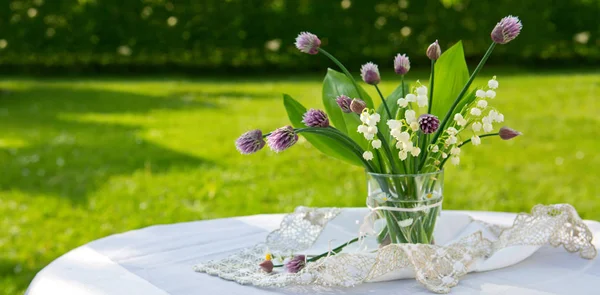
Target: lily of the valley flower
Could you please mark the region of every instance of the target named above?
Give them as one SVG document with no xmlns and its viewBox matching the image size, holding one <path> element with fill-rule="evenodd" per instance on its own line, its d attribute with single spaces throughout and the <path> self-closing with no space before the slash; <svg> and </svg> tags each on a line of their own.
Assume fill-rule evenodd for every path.
<svg viewBox="0 0 600 295">
<path fill-rule="evenodd" d="M 496 76 L 492 76 L 494 77 L 492 79 L 488 81 L 488 86 L 489 88 L 494 90 L 498 88 L 499 84 L 497 80 L 496 81 Z"/>
<path fill-rule="evenodd" d="M 454 119 L 459 126 L 465 126 L 467 123 L 466 118 L 465 120 L 462 114 L 458 113 L 456 115 L 455 113 Z"/>
<path fill-rule="evenodd" d="M 416 100 L 419 107 L 424 107 L 428 105 L 428 101 L 427 92 L 428 92 L 426 86 L 423 86 L 423 85 L 416 88 L 417 95 Z"/>
<path fill-rule="evenodd" d="M 373 140 L 371 143 L 371 144 L 374 149 L 378 149 L 381 148 L 382 143 L 381 142 L 380 140 L 376 139 L 377 140 Z"/>
<path fill-rule="evenodd" d="M 365 160 L 369 161 L 373 159 L 373 153 L 370 151 L 365 151 L 362 155 Z"/>
<path fill-rule="evenodd" d="M 406 110 L 405 113 L 405 119 L 407 124 L 408 124 L 412 131 L 418 131 L 420 127 L 418 121 L 416 117 L 416 112 L 413 110 Z"/>
<path fill-rule="evenodd" d="M 450 159 L 452 164 L 455 165 L 459 165 L 460 163 L 460 158 L 457 156 L 452 156 Z"/>
<path fill-rule="evenodd" d="M 488 103 L 486 100 L 479 100 L 477 103 L 477 107 L 481 109 L 485 109 L 487 107 Z"/>
<path fill-rule="evenodd" d="M 486 96 L 486 91 L 480 89 L 476 91 L 476 97 L 479 98 L 485 98 Z"/>
<path fill-rule="evenodd" d="M 413 219 L 411 218 L 407 218 L 409 219 L 406 219 L 398 221 L 398 225 L 401 227 L 407 227 L 413 224 Z"/>
<path fill-rule="evenodd" d="M 377 124 L 380 120 L 380 116 L 378 113 L 370 114 L 366 111 L 363 111 L 360 116 L 360 119 L 363 124 L 358 126 L 357 132 L 362 134 L 368 140 L 373 140 L 378 131 Z"/>
<path fill-rule="evenodd" d="M 417 122 L 416 113 L 414 110 L 406 110 L 405 113 L 405 117 L 406 123 L 410 125 L 411 123 L 416 122 Z"/>
<path fill-rule="evenodd" d="M 421 149 L 420 148 L 415 146 L 416 147 L 412 147 L 410 151 L 412 156 L 417 157 L 420 155 L 421 151 Z"/>
<path fill-rule="evenodd" d="M 457 141 L 458 141 L 456 136 L 452 135 L 448 137 L 445 142 L 446 145 L 452 145 L 457 143 Z"/>
<path fill-rule="evenodd" d="M 405 98 L 399 98 L 397 101 L 398 106 L 402 108 L 406 108 L 408 105 L 409 101 Z"/>
<path fill-rule="evenodd" d="M 450 150 L 450 154 L 454 156 L 456 156 L 460 155 L 461 151 L 462 150 L 458 147 L 454 147 Z"/>
<path fill-rule="evenodd" d="M 481 115 L 481 111 L 480 109 L 475 107 L 476 108 L 472 108 L 470 112 L 471 115 L 475 116 L 479 116 Z"/>
</svg>

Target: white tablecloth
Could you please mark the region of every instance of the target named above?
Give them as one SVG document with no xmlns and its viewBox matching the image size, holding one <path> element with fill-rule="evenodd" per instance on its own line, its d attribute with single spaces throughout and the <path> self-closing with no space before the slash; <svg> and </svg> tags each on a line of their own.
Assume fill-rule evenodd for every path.
<svg viewBox="0 0 600 295">
<path fill-rule="evenodd" d="M 314 294 L 314 289 L 264 289 L 242 285 L 205 274 L 192 272 L 192 266 L 201 261 L 223 257 L 241 248 L 248 247 L 263 241 L 269 232 L 279 227 L 283 214 L 271 215 L 261 215 L 155 226 L 106 237 L 75 249 L 57 259 L 37 274 L 25 294 L 32 295 L 98 295 L 102 294 L 121 295 L 141 294 L 146 295 L 227 294 Z M 481 273 L 472 273 L 463 278 L 458 286 L 452 289 L 451 294 L 566 294 L 571 295 L 600 294 L 600 265 L 596 260 L 585 260 L 560 248 L 546 246 L 524 261 L 512 267 Z M 413 279 L 379 283 L 369 283 L 347 289 L 341 288 L 322 290 L 322 294 L 432 294 Z M 510 213 L 481 212 L 463 211 L 477 219 L 498 224 L 510 225 L 516 214 Z M 595 235 L 594 244 L 600 249 L 600 223 L 593 221 L 585 221 Z"/>
</svg>

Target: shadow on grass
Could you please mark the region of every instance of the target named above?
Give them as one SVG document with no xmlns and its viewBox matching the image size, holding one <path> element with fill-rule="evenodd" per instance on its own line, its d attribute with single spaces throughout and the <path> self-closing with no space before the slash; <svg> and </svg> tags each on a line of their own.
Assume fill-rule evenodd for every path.
<svg viewBox="0 0 600 295">
<path fill-rule="evenodd" d="M 177 92 L 170 92 L 169 97 L 180 98 L 184 100 L 188 100 L 199 99 L 207 103 L 216 99 L 224 99 L 228 100 L 247 99 L 257 100 L 262 99 L 277 99 L 282 95 L 278 93 L 260 92 L 248 92 L 226 91 L 224 92 L 220 91 L 216 92 L 198 91 L 181 91 Z"/>
<path fill-rule="evenodd" d="M 93 115 L 130 114 L 139 116 L 150 115 L 151 111 L 164 110 L 182 110 L 196 108 L 218 108 L 216 104 L 195 99 L 180 99 L 171 97 L 149 96 L 122 92 L 88 89 L 74 89 L 55 87 L 38 87 L 29 89 L 12 91 L 8 94 L 0 96 L 0 138 L 18 138 L 24 141 L 20 147 L 0 147 L 0 190 L 33 192 L 68 199 L 74 203 L 84 202 L 88 194 L 105 184 L 111 177 L 121 175 L 130 175 L 138 171 L 156 174 L 163 173 L 175 167 L 201 167 L 214 165 L 207 160 L 168 149 L 145 140 L 137 134 L 143 130 L 138 121 L 128 122 L 106 122 L 104 118 L 80 121 L 81 115 Z M 120 119 L 127 116 L 116 116 Z"/>
</svg>

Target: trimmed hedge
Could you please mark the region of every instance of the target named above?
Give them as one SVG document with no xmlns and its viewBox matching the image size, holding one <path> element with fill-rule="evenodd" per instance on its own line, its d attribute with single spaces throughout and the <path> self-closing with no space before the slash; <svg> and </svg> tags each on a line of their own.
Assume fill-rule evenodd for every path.
<svg viewBox="0 0 600 295">
<path fill-rule="evenodd" d="M 424 52 L 429 43 L 438 38 L 443 50 L 458 40 L 463 40 L 467 57 L 481 56 L 490 43 L 489 33 L 499 19 L 508 14 L 518 15 L 524 22 L 523 34 L 508 46 L 498 46 L 492 62 L 548 61 L 598 63 L 600 59 L 600 0 L 558 0 L 554 1 L 532 0 L 477 1 L 473 0 L 404 0 L 382 1 L 356 0 L 172 0 L 11 0 L 0 11 L 0 64 L 7 67 L 38 66 L 65 68 L 78 67 L 184 67 L 209 70 L 217 68 L 282 69 L 308 70 L 322 66 L 322 60 L 297 53 L 292 44 L 298 32 L 306 30 L 318 34 L 330 52 L 354 67 L 368 60 L 389 64 L 397 52 L 408 53 L 414 62 L 426 62 Z"/>
</svg>

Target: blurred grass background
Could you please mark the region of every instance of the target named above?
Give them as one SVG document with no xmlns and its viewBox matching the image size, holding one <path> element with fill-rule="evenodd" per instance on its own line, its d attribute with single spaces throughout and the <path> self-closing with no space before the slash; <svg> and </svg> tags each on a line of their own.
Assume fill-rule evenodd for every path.
<svg viewBox="0 0 600 295">
<path fill-rule="evenodd" d="M 239 155 L 232 142 L 243 132 L 256 128 L 268 131 L 288 124 L 280 94 L 288 93 L 308 107 L 321 108 L 321 82 L 329 63 L 324 57 L 299 54 L 292 44 L 297 32 L 308 30 L 318 34 L 327 48 L 355 71 L 366 61 L 378 62 L 383 72 L 382 91 L 389 94 L 400 81 L 389 71 L 395 53 L 408 53 L 414 66 L 407 78 L 428 80 L 425 48 L 438 38 L 443 51 L 462 38 L 471 70 L 489 45 L 489 31 L 500 18 L 511 13 L 522 18 L 525 27 L 521 36 L 507 45 L 499 46 L 475 84 L 485 84 L 492 75 L 497 75 L 501 86 L 493 104 L 505 114 L 505 123 L 525 134 L 508 142 L 486 137 L 481 146 L 464 148 L 460 166 L 447 168 L 444 209 L 529 211 L 534 204 L 571 203 L 584 218 L 600 220 L 600 153 L 600 104 L 600 0 L 558 0 L 543 6 L 538 1 L 402 0 L 355 1 L 289 0 L 63 0 L 0 0 L 0 233 L 0 294 L 22 294 L 36 273 L 55 258 L 80 245 L 111 234 L 155 224 L 262 213 L 291 211 L 297 206 L 364 206 L 366 189 L 364 172 L 322 155 L 302 139 L 295 147 L 277 155 L 267 149 L 250 156 Z"/>
</svg>

